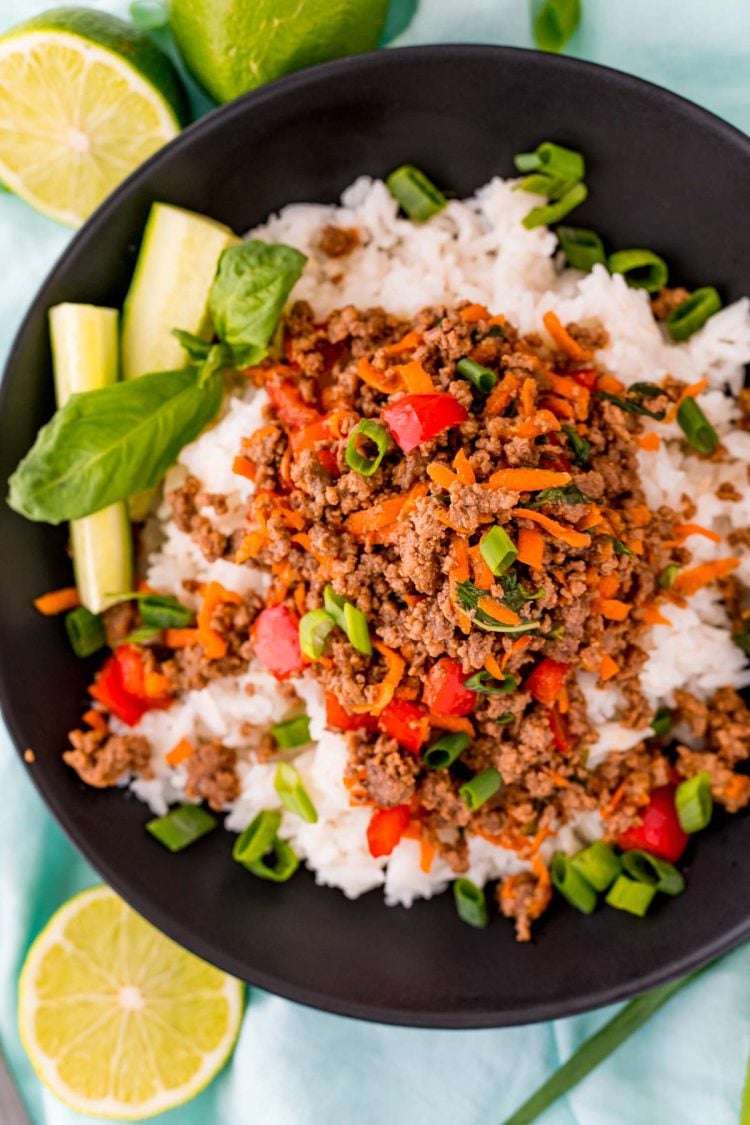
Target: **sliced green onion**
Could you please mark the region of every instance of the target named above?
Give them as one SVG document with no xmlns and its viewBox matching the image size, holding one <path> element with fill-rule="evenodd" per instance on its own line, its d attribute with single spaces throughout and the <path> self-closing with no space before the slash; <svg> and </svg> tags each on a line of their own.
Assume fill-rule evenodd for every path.
<svg viewBox="0 0 750 1125">
<path fill-rule="evenodd" d="M 622 274 L 629 286 L 636 288 L 643 288 L 650 292 L 657 292 L 667 284 L 668 278 L 668 268 L 664 260 L 652 251 L 640 248 L 617 251 L 610 255 L 607 264 L 611 273 Z"/>
<path fill-rule="evenodd" d="M 504 529 L 497 525 L 487 532 L 480 541 L 480 553 L 495 577 L 500 576 L 506 572 L 515 560 L 518 554 L 517 548 Z"/>
<path fill-rule="evenodd" d="M 106 643 L 106 637 L 101 615 L 93 614 L 82 605 L 65 614 L 65 627 L 72 649 L 78 657 L 85 658 L 100 650 Z"/>
<path fill-rule="evenodd" d="M 489 921 L 485 892 L 471 880 L 465 877 L 459 877 L 453 881 L 454 898 L 457 912 L 462 921 L 476 928 L 484 928 L 488 925 Z"/>
<path fill-rule="evenodd" d="M 147 831 L 172 852 L 180 851 L 212 830 L 217 824 L 217 819 L 201 806 L 187 804 L 175 808 L 165 815 L 147 822 L 146 827 Z"/>
<path fill-rule="evenodd" d="M 622 863 L 611 847 L 600 841 L 596 841 L 571 857 L 569 863 L 598 892 L 602 892 L 608 888 L 622 871 Z"/>
<path fill-rule="evenodd" d="M 306 613 L 300 621 L 299 630 L 300 647 L 303 654 L 311 659 L 316 660 L 323 654 L 327 638 L 336 623 L 331 615 L 322 608 Z"/>
<path fill-rule="evenodd" d="M 673 587 L 680 570 L 679 564 L 670 564 L 661 571 L 658 577 L 658 585 L 662 588 L 668 589 Z"/>
<path fill-rule="evenodd" d="M 469 735 L 465 732 L 452 732 L 443 735 L 426 749 L 423 756 L 423 762 L 430 769 L 442 769 L 450 767 L 459 757 L 468 746 L 470 741 Z"/>
<path fill-rule="evenodd" d="M 597 902 L 597 893 L 584 876 L 572 866 L 569 857 L 558 851 L 553 856 L 550 867 L 551 881 L 560 894 L 574 907 L 585 914 L 591 914 L 595 909 Z"/>
<path fill-rule="evenodd" d="M 711 789 L 711 777 L 709 771 L 703 771 L 693 777 L 681 783 L 677 788 L 675 795 L 675 805 L 680 825 L 685 833 L 689 834 L 702 830 L 707 827 L 710 822 L 713 810 L 713 801 Z"/>
<path fill-rule="evenodd" d="M 524 173 L 528 173 L 536 171 L 541 168 L 541 159 L 537 151 L 532 152 L 519 153 L 514 156 L 513 160 L 517 170 Z"/>
<path fill-rule="evenodd" d="M 288 881 L 298 868 L 300 862 L 299 858 L 289 844 L 278 837 L 274 837 L 269 848 L 262 858 L 249 862 L 243 862 L 243 866 L 252 873 L 260 878 L 279 883 Z"/>
<path fill-rule="evenodd" d="M 347 601 L 344 606 L 344 629 L 351 644 L 357 651 L 365 655 L 371 655 L 373 651 L 369 633 L 369 628 L 366 616 L 355 606 Z"/>
<path fill-rule="evenodd" d="M 676 419 L 691 445 L 704 455 L 712 454 L 717 448 L 719 441 L 717 433 L 694 398 L 688 396 L 680 404 L 677 411 Z"/>
<path fill-rule="evenodd" d="M 289 811 L 310 823 L 317 823 L 318 816 L 314 805 L 296 768 L 289 763 L 281 762 L 277 768 L 274 780 L 274 787 L 283 804 Z"/>
<path fill-rule="evenodd" d="M 583 154 L 552 142 L 547 141 L 539 144 L 535 152 L 539 160 L 539 168 L 547 174 L 572 182 L 571 184 L 583 179 L 585 175 L 585 163 Z"/>
<path fill-rule="evenodd" d="M 656 738 L 664 738 L 669 734 L 672 724 L 672 719 L 671 714 L 667 708 L 659 708 L 655 713 L 654 717 L 650 725 Z"/>
<path fill-rule="evenodd" d="M 642 882 L 635 881 L 625 875 L 620 875 L 611 888 L 605 900 L 607 904 L 617 909 L 625 911 L 641 917 L 645 915 L 656 893 L 656 887 Z"/>
<path fill-rule="evenodd" d="M 501 776 L 495 768 L 488 768 L 475 776 L 459 788 L 459 793 L 463 801 L 471 811 L 476 811 L 501 788 L 503 783 Z"/>
<path fill-rule="evenodd" d="M 534 41 L 540 50 L 555 53 L 561 52 L 579 25 L 581 14 L 580 0 L 547 0 L 536 17 L 533 24 Z"/>
<path fill-rule="evenodd" d="M 517 689 L 518 681 L 516 677 L 511 674 L 504 675 L 502 679 L 498 680 L 485 670 L 481 670 L 466 680 L 464 686 L 470 690 L 486 695 L 509 694 Z"/>
<path fill-rule="evenodd" d="M 116 644 L 147 644 L 156 639 L 161 637 L 162 633 L 162 629 L 146 626 L 138 626 L 125 637 L 121 641 L 117 640 Z"/>
<path fill-rule="evenodd" d="M 622 556 L 635 557 L 635 552 L 618 539 L 612 536 L 612 543 L 616 554 Z"/>
<path fill-rule="evenodd" d="M 270 849 L 282 820 L 282 814 L 275 810 L 266 810 L 259 813 L 237 838 L 233 847 L 233 858 L 238 862 L 244 865 L 261 859 Z"/>
<path fill-rule="evenodd" d="M 193 612 L 181 603 L 173 596 L 148 594 L 141 598 L 139 604 L 140 613 L 144 626 L 155 629 L 178 628 L 187 627 L 193 620 Z"/>
<path fill-rule="evenodd" d="M 577 183 L 558 200 L 543 206 L 533 208 L 522 221 L 525 228 L 530 229 L 559 222 L 575 208 L 584 202 L 588 194 L 588 189 L 584 183 Z"/>
<path fill-rule="evenodd" d="M 131 22 L 139 29 L 143 31 L 150 31 L 159 29 L 167 25 L 168 15 L 165 5 L 159 0 L 132 0 L 129 11 Z"/>
<path fill-rule="evenodd" d="M 458 374 L 472 382 L 481 392 L 488 393 L 496 384 L 498 380 L 497 374 L 491 370 L 467 358 L 461 358 L 456 365 L 456 370 Z"/>
<path fill-rule="evenodd" d="M 345 453 L 345 460 L 349 468 L 363 476 L 368 477 L 373 475 L 380 465 L 389 445 L 388 431 L 384 426 L 369 419 L 362 419 L 350 434 Z M 375 456 L 372 460 L 362 453 L 358 447 L 359 441 L 363 436 L 376 446 L 377 451 Z"/>
<path fill-rule="evenodd" d="M 630 850 L 623 853 L 622 860 L 622 865 L 626 873 L 634 880 L 653 886 L 656 890 L 671 896 L 681 894 L 685 886 L 684 878 L 674 865 L 647 852 L 640 850 Z"/>
<path fill-rule="evenodd" d="M 577 181 L 563 178 L 540 171 L 533 172 L 527 176 L 516 186 L 514 190 L 523 190 L 533 194 L 545 195 L 551 200 L 558 199 L 568 191 Z"/>
<path fill-rule="evenodd" d="M 703 287 L 693 292 L 686 300 L 670 313 L 666 321 L 667 330 L 674 341 L 681 342 L 687 339 L 702 327 L 710 317 L 721 309 L 721 300 L 717 291 L 714 287 Z"/>
<path fill-rule="evenodd" d="M 333 619 L 336 625 L 343 630 L 345 629 L 344 608 L 347 600 L 342 596 L 337 594 L 330 585 L 324 588 L 324 606 L 325 610 Z"/>
<path fill-rule="evenodd" d="M 418 169 L 412 165 L 406 164 L 399 167 L 386 178 L 386 186 L 399 203 L 402 209 L 411 219 L 422 222 L 427 220 L 446 207 L 447 200 L 441 191 Z"/>
<path fill-rule="evenodd" d="M 498 725 L 506 725 L 512 722 L 515 718 L 514 713 L 506 712 L 494 720 Z"/>
<path fill-rule="evenodd" d="M 606 256 L 602 240 L 598 234 L 590 229 L 559 226 L 555 232 L 568 263 L 571 267 L 585 271 L 590 271 L 595 264 L 606 264 Z"/>
<path fill-rule="evenodd" d="M 310 740 L 309 716 L 302 714 L 288 720 L 271 725 L 270 731 L 280 749 L 291 749 L 308 744 Z"/>
</svg>

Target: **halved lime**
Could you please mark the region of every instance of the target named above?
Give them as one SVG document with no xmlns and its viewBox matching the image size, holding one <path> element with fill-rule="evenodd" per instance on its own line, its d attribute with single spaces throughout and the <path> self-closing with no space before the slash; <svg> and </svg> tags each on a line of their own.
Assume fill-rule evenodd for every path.
<svg viewBox="0 0 750 1125">
<path fill-rule="evenodd" d="M 45 215 L 77 227 L 129 173 L 179 132 L 186 115 L 185 95 L 173 64 L 145 35 L 112 15 L 87 9 L 60 8 L 25 22 L 0 38 L 0 181 Z"/>
<path fill-rule="evenodd" d="M 219 1071 L 233 1048 L 242 1018 L 244 985 L 174 944 L 141 918 L 107 887 L 99 886 L 73 897 L 55 914 L 30 949 L 21 973 L 19 992 L 20 1035 L 38 1076 L 61 1101 L 79 1112 L 111 1118 L 138 1120 L 172 1108 L 195 1096 Z"/>
</svg>

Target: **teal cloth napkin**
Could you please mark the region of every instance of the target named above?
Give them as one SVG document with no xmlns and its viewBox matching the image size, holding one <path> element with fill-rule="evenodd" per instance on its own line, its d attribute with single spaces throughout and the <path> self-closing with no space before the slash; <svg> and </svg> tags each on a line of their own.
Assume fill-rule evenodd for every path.
<svg viewBox="0 0 750 1125">
<path fill-rule="evenodd" d="M 161 1116 L 166 1125 L 383 1125 L 498 1125 L 573 1049 L 605 1022 L 615 1009 L 518 1029 L 464 1032 L 423 1031 L 368 1025 L 307 1009 L 252 989 L 237 1051 L 221 1076 L 191 1104 Z M 728 956 L 682 992 L 613 1057 L 543 1119 L 549 1125 L 738 1125 L 745 1065 L 750 1051 L 750 945 Z M 745 0 L 726 0 L 710 7 L 700 0 L 583 0 L 584 21 L 568 53 L 635 73 L 684 94 L 750 131 L 750 4 Z M 4 731 L 0 731 L 0 1041 L 35 1125 L 67 1125 L 88 1120 L 59 1105 L 36 1081 L 16 1032 L 16 981 L 27 947 L 53 911 L 72 894 L 99 879 L 60 832 L 36 794 Z M 389 29 L 397 45 L 461 40 L 531 46 L 527 0 L 395 0 Z M 70 232 L 37 215 L 12 196 L 0 195 L 0 356 L 3 360 L 24 311 L 48 269 L 70 239 Z M 38 12 L 44 0 L 1 0 L 0 30 Z M 111 0 L 91 6 L 124 14 L 127 4 Z M 596 949 L 581 949 L 581 956 L 597 957 Z"/>
</svg>

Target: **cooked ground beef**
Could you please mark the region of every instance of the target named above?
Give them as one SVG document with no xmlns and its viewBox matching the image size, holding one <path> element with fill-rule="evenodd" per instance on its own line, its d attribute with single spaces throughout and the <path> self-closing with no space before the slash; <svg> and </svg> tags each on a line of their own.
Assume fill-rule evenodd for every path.
<svg viewBox="0 0 750 1125">
<path fill-rule="evenodd" d="M 659 320 L 666 320 L 671 313 L 688 299 L 690 295 L 690 291 L 682 287 L 670 288 L 665 287 L 661 289 L 651 301 L 651 306 L 655 317 Z"/>
<path fill-rule="evenodd" d="M 218 812 L 240 795 L 240 783 L 236 772 L 237 752 L 218 741 L 199 744 L 191 757 L 187 759 L 187 777 L 186 792 L 188 796 L 205 800 L 211 809 Z"/>
<path fill-rule="evenodd" d="M 113 649 L 127 637 L 136 627 L 138 623 L 138 612 L 136 603 L 132 601 L 122 601 L 106 609 L 102 615 L 106 639 L 108 646 Z"/>
<path fill-rule="evenodd" d="M 515 921 L 517 941 L 525 942 L 531 940 L 531 924 L 545 911 L 551 900 L 552 890 L 548 874 L 545 868 L 537 873 L 525 872 L 507 877 L 497 885 L 497 900 L 502 914 Z"/>
<path fill-rule="evenodd" d="M 334 259 L 346 256 L 360 245 L 360 236 L 357 228 L 344 228 L 329 224 L 323 228 L 318 244 L 319 248 L 324 255 Z"/>
<path fill-rule="evenodd" d="M 136 774 L 146 777 L 153 776 L 149 766 L 150 748 L 146 739 L 140 736 L 130 735 L 120 736 L 97 730 L 73 730 L 68 737 L 73 748 L 63 754 L 64 761 L 78 773 L 82 780 L 93 787 L 102 788 L 114 785 L 127 775 Z"/>
<path fill-rule="evenodd" d="M 212 506 L 218 515 L 227 509 L 225 497 L 202 493 L 200 482 L 194 477 L 188 476 L 182 486 L 166 495 L 172 507 L 174 520 L 178 528 L 188 534 L 197 544 L 208 561 L 215 561 L 225 553 L 227 546 L 227 537 L 216 529 L 208 517 L 200 513 L 199 509 L 206 506 Z"/>
</svg>

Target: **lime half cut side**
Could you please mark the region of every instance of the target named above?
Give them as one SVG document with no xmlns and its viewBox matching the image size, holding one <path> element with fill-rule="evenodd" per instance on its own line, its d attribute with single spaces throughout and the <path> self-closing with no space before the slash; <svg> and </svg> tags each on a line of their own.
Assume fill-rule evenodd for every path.
<svg viewBox="0 0 750 1125">
<path fill-rule="evenodd" d="M 19 1022 L 22 1041 L 40 1080 L 63 1102 L 79 1112 L 108 1118 L 139 1120 L 182 1104 L 197 1094 L 217 1074 L 232 1051 L 242 1018 L 244 985 L 181 948 L 140 917 L 107 887 L 96 887 L 79 894 L 59 909 L 32 945 L 22 970 L 19 988 Z"/>
<path fill-rule="evenodd" d="M 143 35 L 108 14 L 76 9 L 59 9 L 22 25 L 0 38 L 0 181 L 46 216 L 78 227 L 131 171 L 178 134 L 184 115 L 184 96 L 171 61 Z"/>
</svg>

